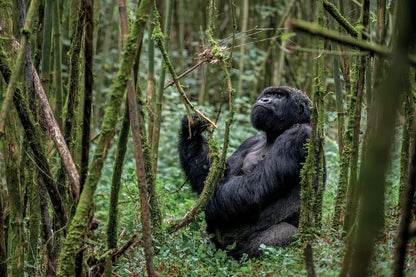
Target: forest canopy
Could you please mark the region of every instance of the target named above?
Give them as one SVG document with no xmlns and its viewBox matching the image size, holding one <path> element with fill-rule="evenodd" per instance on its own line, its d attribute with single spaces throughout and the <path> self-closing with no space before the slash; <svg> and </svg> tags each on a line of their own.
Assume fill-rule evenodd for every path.
<svg viewBox="0 0 416 277">
<path fill-rule="evenodd" d="M 132 1 L 88 0 L 0 0 L 0 276 L 317 276 L 386 276 L 414 276 L 416 271 L 416 123 L 414 119 L 416 99 L 416 2 L 412 0 L 321 0 L 315 1 L 181 0 Z M 304 147 L 308 154 L 300 172 L 300 199 L 299 232 L 288 247 L 259 246 L 260 256 L 235 259 L 227 255 L 236 247 L 235 243 L 221 250 L 212 243 L 213 235 L 207 232 L 205 208 L 227 168 L 227 159 L 245 139 L 260 133 L 250 125 L 250 108 L 265 88 L 281 86 L 303 91 L 311 101 L 310 138 Z M 210 168 L 200 195 L 195 194 L 180 165 L 178 150 L 178 131 L 185 115 L 190 127 L 196 119 L 205 122 Z"/>
</svg>

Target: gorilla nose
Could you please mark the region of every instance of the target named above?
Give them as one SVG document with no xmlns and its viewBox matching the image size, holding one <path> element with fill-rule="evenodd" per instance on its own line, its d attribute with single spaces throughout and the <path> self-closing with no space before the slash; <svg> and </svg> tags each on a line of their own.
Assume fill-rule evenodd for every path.
<svg viewBox="0 0 416 277">
<path fill-rule="evenodd" d="M 271 99 L 267 97 L 264 97 L 260 99 L 260 102 L 265 103 L 270 103 L 271 101 Z"/>
</svg>

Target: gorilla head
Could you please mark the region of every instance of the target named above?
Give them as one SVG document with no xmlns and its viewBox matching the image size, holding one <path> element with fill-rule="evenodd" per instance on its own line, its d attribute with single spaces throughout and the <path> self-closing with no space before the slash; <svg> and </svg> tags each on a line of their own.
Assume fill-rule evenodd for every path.
<svg viewBox="0 0 416 277">
<path fill-rule="evenodd" d="M 275 138 L 293 125 L 299 123 L 310 123 L 310 116 L 311 114 L 310 107 L 312 103 L 310 99 L 301 91 L 293 88 L 283 86 L 281 87 L 268 87 L 260 94 L 252 108 L 251 115 L 251 124 L 257 129 L 266 132 L 268 138 Z"/>
</svg>

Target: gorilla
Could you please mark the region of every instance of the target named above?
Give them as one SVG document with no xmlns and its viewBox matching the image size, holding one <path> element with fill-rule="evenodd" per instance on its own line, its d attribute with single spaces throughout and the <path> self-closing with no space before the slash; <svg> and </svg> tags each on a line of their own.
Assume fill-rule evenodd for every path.
<svg viewBox="0 0 416 277">
<path fill-rule="evenodd" d="M 261 135 L 256 135 L 245 140 L 228 159 L 224 176 L 217 185 L 212 197 L 207 204 L 205 212 L 205 219 L 207 223 L 207 231 L 213 235 L 213 240 L 217 247 L 224 249 L 235 243 L 235 248 L 227 251 L 229 255 L 239 260 L 245 252 L 250 257 L 255 257 L 261 254 L 260 245 L 277 246 L 285 247 L 289 245 L 292 240 L 293 235 L 297 234 L 300 210 L 300 171 L 307 154 L 305 144 L 310 137 L 311 131 L 310 127 L 311 101 L 302 91 L 289 87 L 267 87 L 258 97 L 252 108 L 250 119 L 253 127 L 265 133 Z M 194 115 L 194 123 L 190 127 L 186 115 L 182 120 L 182 125 L 179 131 L 178 149 L 181 165 L 194 191 L 198 193 L 202 192 L 204 185 L 204 181 L 208 173 L 210 165 L 207 140 L 201 133 L 208 127 L 208 123 Z M 317 179 L 314 186 L 317 190 Z"/>
</svg>

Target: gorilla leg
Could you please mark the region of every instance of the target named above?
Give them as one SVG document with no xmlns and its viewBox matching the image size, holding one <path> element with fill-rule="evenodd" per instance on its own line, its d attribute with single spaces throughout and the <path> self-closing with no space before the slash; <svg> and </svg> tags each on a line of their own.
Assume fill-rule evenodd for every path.
<svg viewBox="0 0 416 277">
<path fill-rule="evenodd" d="M 298 229 L 294 225 L 284 222 L 274 225 L 263 231 L 255 233 L 252 235 L 245 241 L 239 245 L 238 249 L 234 251 L 231 251 L 230 255 L 238 259 L 242 257 L 243 253 L 247 253 L 251 257 L 259 256 L 261 254 L 260 245 L 263 244 L 268 246 L 272 246 L 287 247 L 293 240 L 293 235 L 296 235 L 298 233 Z"/>
</svg>

